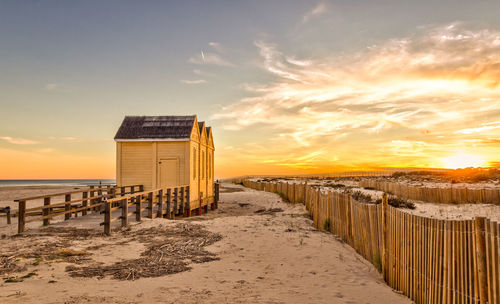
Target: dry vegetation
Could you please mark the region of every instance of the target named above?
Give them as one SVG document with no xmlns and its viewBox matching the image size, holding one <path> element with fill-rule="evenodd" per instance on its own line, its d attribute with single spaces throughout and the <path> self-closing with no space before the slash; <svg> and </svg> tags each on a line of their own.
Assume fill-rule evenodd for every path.
<svg viewBox="0 0 500 304">
<path fill-rule="evenodd" d="M 391 177 L 394 179 L 399 179 L 413 181 L 426 181 L 435 182 L 458 183 L 475 183 L 489 181 L 494 181 L 498 182 L 500 179 L 500 170 L 493 168 L 489 169 L 477 168 L 466 168 L 464 169 L 459 169 L 441 172 L 433 171 L 421 171 L 399 172 L 394 172 Z"/>
<path fill-rule="evenodd" d="M 36 234 L 10 237 L 13 242 L 16 238 L 28 238 L 30 242 L 18 242 L 23 245 L 13 246 L 3 252 L 0 258 L 0 275 L 6 275 L 3 279 L 5 283 L 11 283 L 20 282 L 27 278 L 36 274 L 36 268 L 42 263 L 69 263 L 65 270 L 73 277 L 95 277 L 102 278 L 108 276 L 120 280 L 133 280 L 145 277 L 156 277 L 185 271 L 191 269 L 189 263 L 202 263 L 219 259 L 214 254 L 207 251 L 203 248 L 222 239 L 221 235 L 204 230 L 201 226 L 188 223 L 165 227 L 153 227 L 134 231 L 129 229 L 118 232 L 114 238 L 120 238 L 119 246 L 132 242 L 138 242 L 145 245 L 145 250 L 141 253 L 139 258 L 119 261 L 107 266 L 97 262 L 92 259 L 93 252 L 105 246 L 109 239 L 100 232 L 90 229 L 64 228 L 49 227 Z M 82 250 L 73 249 L 75 241 L 83 240 L 96 240 L 102 244 L 89 246 Z M 17 273 L 25 272 L 29 270 L 29 274 L 16 276 Z M 46 241 L 49 236 L 51 241 Z"/>
</svg>

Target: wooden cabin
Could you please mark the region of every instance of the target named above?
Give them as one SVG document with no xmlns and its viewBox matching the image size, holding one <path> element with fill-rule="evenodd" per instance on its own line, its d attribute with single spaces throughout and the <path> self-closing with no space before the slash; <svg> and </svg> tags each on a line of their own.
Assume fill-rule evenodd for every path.
<svg viewBox="0 0 500 304">
<path fill-rule="evenodd" d="M 196 115 L 189 116 L 126 116 L 123 121 L 115 137 L 116 145 L 116 182 L 118 186 L 137 184 L 144 184 L 144 191 L 167 187 L 189 185 L 190 191 L 191 210 L 207 206 L 213 202 L 214 198 L 214 145 L 211 127 L 206 126 L 204 122 L 199 122 Z"/>
</svg>

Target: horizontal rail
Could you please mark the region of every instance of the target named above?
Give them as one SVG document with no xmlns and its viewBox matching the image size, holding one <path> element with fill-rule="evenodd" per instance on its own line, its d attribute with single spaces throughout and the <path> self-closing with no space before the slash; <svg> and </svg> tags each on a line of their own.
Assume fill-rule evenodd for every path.
<svg viewBox="0 0 500 304">
<path fill-rule="evenodd" d="M 72 191 L 62 192 L 51 194 L 42 195 L 30 197 L 15 199 L 14 202 L 25 201 L 39 199 L 58 196 L 61 196 L 69 194 L 84 193 L 82 192 L 100 191 L 98 190 L 104 191 L 110 189 L 119 189 L 123 187 L 129 188 L 130 187 L 139 187 L 142 185 L 138 185 L 116 186 L 112 186 L 102 185 L 104 186 L 93 188 L 88 188 Z"/>
<path fill-rule="evenodd" d="M 166 196 L 166 191 L 169 189 L 174 190 L 174 189 L 183 187 L 185 188 L 190 186 L 188 185 L 182 185 L 180 186 L 172 187 L 160 188 L 148 191 L 139 192 L 132 194 L 108 200 L 108 202 L 117 202 L 122 200 L 136 197 L 149 194 L 150 193 L 155 193 L 160 191 L 160 190 L 164 191 L 164 192 Z"/>
</svg>

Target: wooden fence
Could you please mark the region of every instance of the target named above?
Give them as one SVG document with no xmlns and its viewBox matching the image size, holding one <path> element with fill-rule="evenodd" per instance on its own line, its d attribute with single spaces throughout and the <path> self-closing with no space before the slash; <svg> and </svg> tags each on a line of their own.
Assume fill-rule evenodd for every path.
<svg viewBox="0 0 500 304">
<path fill-rule="evenodd" d="M 500 241 L 500 224 L 480 216 L 472 220 L 439 220 L 413 215 L 388 205 L 387 194 L 383 196 L 382 204 L 367 204 L 354 201 L 349 194 L 330 191 L 321 191 L 319 187 L 308 186 L 307 183 L 260 182 L 243 180 L 244 186 L 259 190 L 275 192 L 292 203 L 303 203 L 313 219 L 314 226 L 318 229 L 327 230 L 337 235 L 382 272 L 384 279 L 389 286 L 400 291 L 417 303 L 489 303 L 500 304 Z"/>
<path fill-rule="evenodd" d="M 104 201 L 109 198 L 113 198 L 117 196 L 122 196 L 144 190 L 142 185 L 133 185 L 120 187 L 112 186 L 94 186 L 81 190 L 53 194 L 23 198 L 15 200 L 18 204 L 18 209 L 16 215 L 18 218 L 18 233 L 24 232 L 26 223 L 37 221 L 43 221 L 43 225 L 49 225 L 52 218 L 58 216 L 64 215 L 66 220 L 70 219 L 73 214 L 77 218 L 79 211 L 83 217 L 90 211 L 100 211 Z M 43 205 L 29 208 L 27 208 L 27 202 L 43 199 Z M 62 201 L 63 202 L 54 203 L 54 201 Z"/>
<path fill-rule="evenodd" d="M 475 204 L 479 203 L 500 204 L 500 189 L 489 189 L 485 188 L 481 189 L 472 189 L 452 187 L 440 188 L 436 188 L 416 186 L 411 186 L 395 182 L 371 180 L 363 180 L 359 182 L 360 187 L 367 187 L 390 193 L 402 198 L 424 201 L 435 203 L 456 204 Z"/>
</svg>

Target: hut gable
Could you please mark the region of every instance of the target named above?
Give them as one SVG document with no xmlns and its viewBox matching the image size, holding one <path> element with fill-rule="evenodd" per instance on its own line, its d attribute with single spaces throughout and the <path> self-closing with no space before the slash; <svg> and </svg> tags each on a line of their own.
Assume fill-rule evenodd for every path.
<svg viewBox="0 0 500 304">
<path fill-rule="evenodd" d="M 114 139 L 117 141 L 143 141 L 180 140 L 178 141 L 189 140 L 192 135 L 194 127 L 197 127 L 195 114 L 188 116 L 126 116 L 116 134 Z"/>
<path fill-rule="evenodd" d="M 191 130 L 190 138 L 192 141 L 199 142 L 200 138 L 200 135 L 199 124 L 196 117 L 193 123 L 192 132 Z"/>
<path fill-rule="evenodd" d="M 204 145 L 206 145 L 207 141 L 206 130 L 205 125 L 205 121 L 204 123 L 203 121 L 198 123 L 199 127 L 200 135 L 200 143 Z"/>
<path fill-rule="evenodd" d="M 214 145 L 212 131 L 211 132 L 212 128 L 210 127 L 206 127 L 207 141 L 207 146 L 212 147 L 210 148 L 214 149 Z"/>
</svg>

